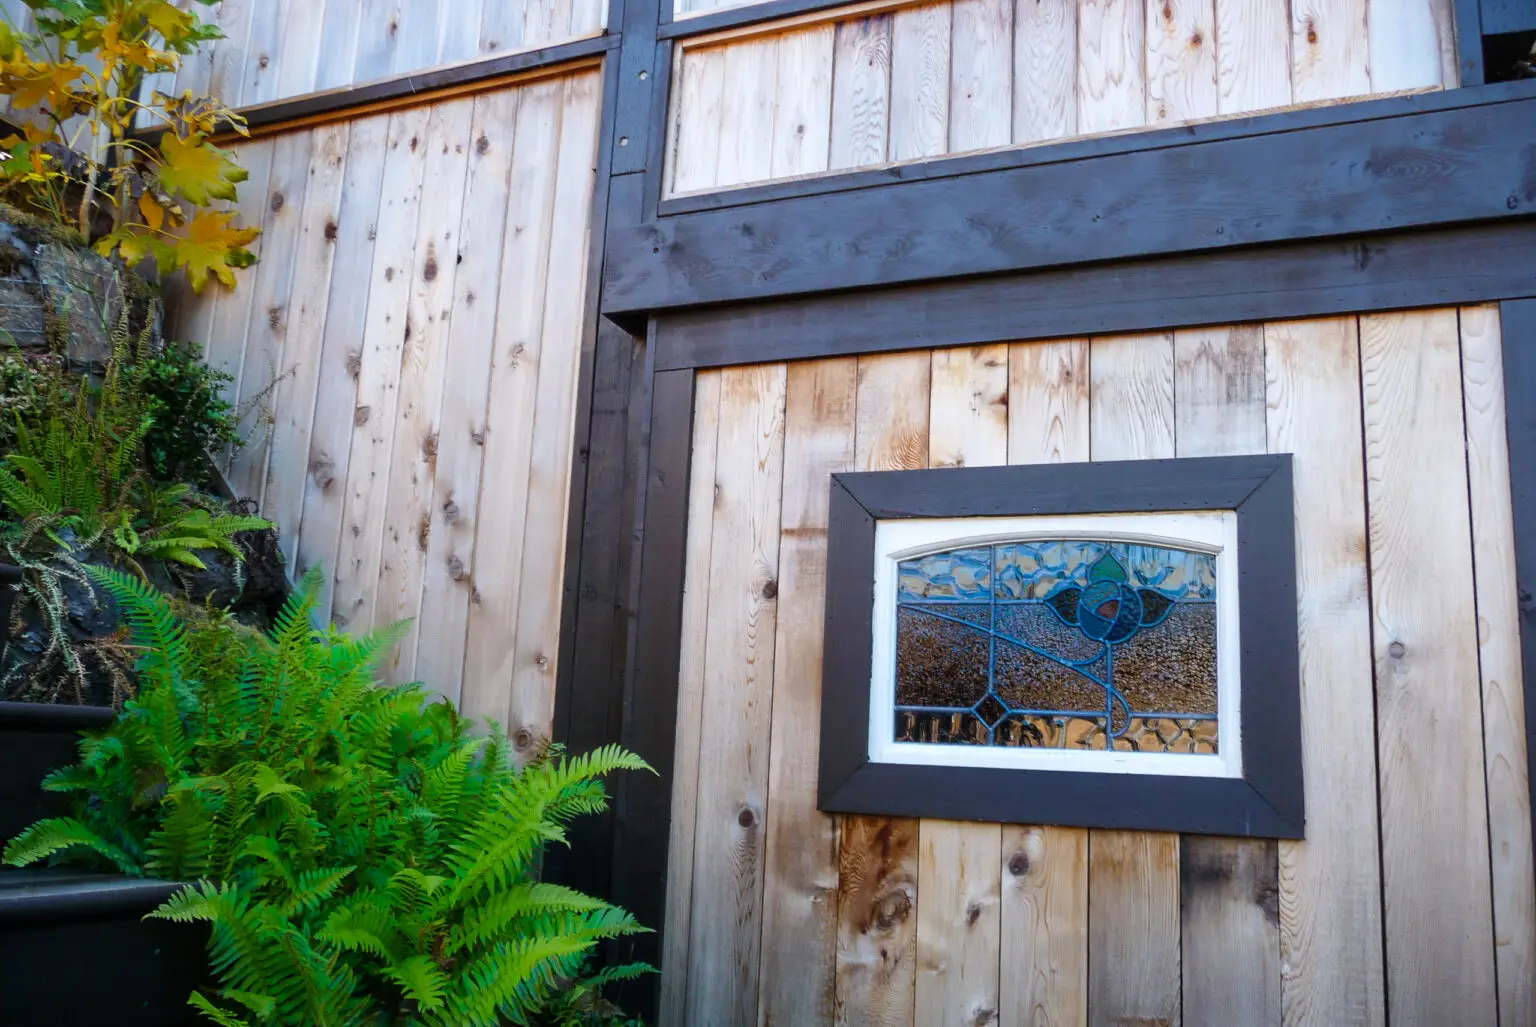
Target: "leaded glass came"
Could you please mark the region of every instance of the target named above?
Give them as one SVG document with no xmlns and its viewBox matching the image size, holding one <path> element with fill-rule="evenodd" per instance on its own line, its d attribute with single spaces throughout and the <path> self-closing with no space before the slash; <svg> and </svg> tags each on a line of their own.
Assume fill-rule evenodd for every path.
<svg viewBox="0 0 1536 1027">
<path fill-rule="evenodd" d="M 904 742 L 1215 755 L 1218 743 L 1216 558 L 1215 554 L 1124 541 L 1047 540 L 967 546 L 898 562 L 895 647 L 895 741 Z"/>
</svg>

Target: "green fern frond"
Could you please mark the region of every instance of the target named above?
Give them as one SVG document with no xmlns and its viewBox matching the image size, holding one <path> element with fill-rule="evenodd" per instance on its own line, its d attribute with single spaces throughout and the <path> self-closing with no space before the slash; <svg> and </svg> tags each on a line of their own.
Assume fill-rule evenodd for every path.
<svg viewBox="0 0 1536 1027">
<path fill-rule="evenodd" d="M 402 961 L 384 966 L 384 974 L 400 986 L 404 998 L 417 1004 L 422 1011 L 432 1013 L 444 1006 L 443 996 L 449 985 L 449 978 L 428 954 L 415 954 Z"/>
<path fill-rule="evenodd" d="M 54 818 L 37 822 L 24 830 L 5 846 L 3 859 L 6 864 L 14 866 L 25 866 L 73 849 L 83 849 L 94 853 L 114 864 L 122 873 L 140 877 L 140 870 L 130 856 L 79 821 L 72 818 Z"/>
<path fill-rule="evenodd" d="M 220 1027 L 252 1027 L 248 1021 L 232 1014 L 215 1006 L 199 992 L 195 992 L 188 998 L 188 1004 Z"/>
</svg>

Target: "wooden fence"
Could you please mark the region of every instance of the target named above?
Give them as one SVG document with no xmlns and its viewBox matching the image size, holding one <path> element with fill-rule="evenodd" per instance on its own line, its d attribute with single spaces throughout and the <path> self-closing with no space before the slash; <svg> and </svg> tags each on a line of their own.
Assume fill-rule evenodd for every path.
<svg viewBox="0 0 1536 1027">
<path fill-rule="evenodd" d="M 1260 111 L 1456 84 L 1456 62 L 1449 0 L 1294 0 L 949 0 L 919 5 L 909 0 L 875 0 L 794 18 L 683 39 L 674 61 L 666 189 L 678 194 L 998 147 L 1209 120 Z"/>
<path fill-rule="evenodd" d="M 1405 1025 L 1532 1023 L 1536 930 L 1498 308 L 1469 308 L 760 365 L 698 372 L 695 414 L 662 1012 L 662 1024 L 1160 1024 L 1365 1023 Z M 839 471 L 1293 452 L 1295 457 L 1307 823 L 1304 843 L 821 815 L 814 802 L 818 745 L 852 742 L 818 738 L 828 474 Z"/>
<path fill-rule="evenodd" d="M 495 716 L 524 750 L 548 733 L 552 717 L 579 358 L 587 293 L 588 238 L 601 92 L 597 70 L 587 68 L 467 97 L 265 137 L 239 146 L 238 157 L 252 177 L 241 189 L 242 216 L 263 229 L 259 263 L 234 292 L 183 298 L 174 334 L 210 343 L 209 362 L 232 373 L 251 442 L 228 466 L 232 486 L 280 525 L 285 553 L 296 574 L 318 565 L 326 572 L 325 604 L 338 624 L 355 630 L 413 617 L 416 623 L 388 671 L 393 680 L 423 680 L 473 714 Z"/>
</svg>

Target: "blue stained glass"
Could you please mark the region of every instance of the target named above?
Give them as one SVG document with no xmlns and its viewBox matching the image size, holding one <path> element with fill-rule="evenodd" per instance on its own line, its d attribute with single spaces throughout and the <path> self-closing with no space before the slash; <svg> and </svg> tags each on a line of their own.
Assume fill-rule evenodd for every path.
<svg viewBox="0 0 1536 1027">
<path fill-rule="evenodd" d="M 1204 753 L 1217 752 L 1215 555 L 1152 545 L 1093 540 L 1041 540 L 966 547 L 899 561 L 897 590 L 895 735 L 896 741 Z"/>
</svg>

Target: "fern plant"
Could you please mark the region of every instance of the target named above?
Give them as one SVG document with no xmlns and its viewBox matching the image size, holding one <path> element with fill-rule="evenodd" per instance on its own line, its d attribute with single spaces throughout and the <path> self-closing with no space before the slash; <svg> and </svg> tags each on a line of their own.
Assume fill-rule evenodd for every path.
<svg viewBox="0 0 1536 1027">
<path fill-rule="evenodd" d="M 357 640 L 310 626 L 320 577 L 308 575 L 267 638 L 216 615 L 188 626 L 179 620 L 165 599 L 134 577 L 93 567 L 86 570 L 125 609 L 141 652 L 139 692 L 112 726 L 82 740 L 79 763 L 50 775 L 43 787 L 75 796 L 75 817 L 39 821 L 5 846 L 4 861 L 20 866 L 48 859 L 109 865 L 126 874 L 193 882 L 152 915 L 166 919 L 210 923 L 210 963 L 221 987 L 190 999 L 211 1021 L 225 1025 L 485 1025 L 532 1022 L 551 1003 L 648 969 L 634 964 L 585 978 L 581 968 L 600 942 L 643 930 L 629 914 L 607 903 L 534 877 L 542 847 L 564 841 L 570 820 L 606 808 L 602 774 L 648 767 L 616 746 L 569 758 L 556 749 L 519 771 L 498 731 L 474 738 L 449 704 L 431 701 L 419 686 L 384 689 L 374 685 L 375 664 L 403 632 L 398 626 Z"/>
</svg>

